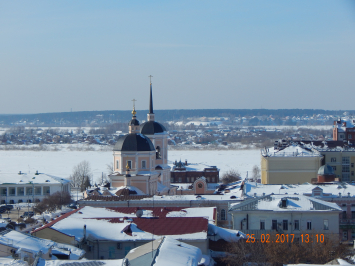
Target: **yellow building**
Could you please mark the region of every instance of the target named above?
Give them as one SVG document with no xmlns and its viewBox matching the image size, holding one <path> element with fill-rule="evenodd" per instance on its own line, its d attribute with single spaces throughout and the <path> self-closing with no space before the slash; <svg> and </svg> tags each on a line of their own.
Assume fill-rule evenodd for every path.
<svg viewBox="0 0 355 266">
<path fill-rule="evenodd" d="M 311 182 L 313 178 L 317 178 L 317 172 L 321 164 L 322 155 L 318 151 L 305 149 L 297 145 L 291 145 L 285 148 L 271 148 L 262 150 L 261 155 L 261 184 L 290 184 Z"/>
</svg>

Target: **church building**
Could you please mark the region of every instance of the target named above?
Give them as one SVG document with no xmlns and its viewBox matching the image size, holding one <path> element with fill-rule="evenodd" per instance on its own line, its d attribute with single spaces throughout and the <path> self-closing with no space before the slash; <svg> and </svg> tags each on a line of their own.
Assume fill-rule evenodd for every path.
<svg viewBox="0 0 355 266">
<path fill-rule="evenodd" d="M 163 194 L 176 194 L 176 187 L 171 187 L 170 182 L 170 167 L 167 162 L 168 138 L 168 134 L 164 126 L 156 121 L 153 110 L 152 83 L 150 82 L 149 112 L 147 116 L 147 121 L 141 125 L 136 117 L 135 105 L 133 108 L 132 118 L 128 125 L 130 133 L 119 138 L 113 150 L 113 157 L 114 173 L 110 175 L 111 183 L 111 187 L 127 187 L 134 191 L 148 195 Z"/>
</svg>

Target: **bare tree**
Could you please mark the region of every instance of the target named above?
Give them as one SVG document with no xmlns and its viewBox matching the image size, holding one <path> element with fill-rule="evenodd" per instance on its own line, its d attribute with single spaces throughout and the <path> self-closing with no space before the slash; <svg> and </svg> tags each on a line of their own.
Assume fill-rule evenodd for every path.
<svg viewBox="0 0 355 266">
<path fill-rule="evenodd" d="M 254 165 L 252 170 L 253 176 L 254 177 L 252 177 L 255 182 L 260 178 L 260 168 L 256 165 Z"/>
<path fill-rule="evenodd" d="M 221 178 L 219 179 L 225 184 L 226 184 L 230 183 L 235 182 L 241 179 L 241 176 L 238 170 L 232 169 L 223 174 Z"/>
<path fill-rule="evenodd" d="M 88 161 L 84 160 L 77 165 L 73 167 L 73 173 L 70 177 L 71 183 L 72 181 L 72 186 L 76 188 L 80 188 L 82 192 L 83 191 L 88 187 L 90 187 L 90 182 L 92 175 L 90 164 Z"/>
<path fill-rule="evenodd" d="M 106 168 L 109 176 L 110 175 L 114 172 L 113 168 L 114 170 L 113 163 L 113 162 L 106 164 Z"/>
</svg>

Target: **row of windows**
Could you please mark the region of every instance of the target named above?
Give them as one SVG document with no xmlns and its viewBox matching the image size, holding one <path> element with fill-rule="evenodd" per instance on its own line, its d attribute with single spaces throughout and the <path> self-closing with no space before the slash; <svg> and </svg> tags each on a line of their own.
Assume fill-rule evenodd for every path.
<svg viewBox="0 0 355 266">
<path fill-rule="evenodd" d="M 192 182 L 191 183 L 197 180 L 200 177 L 191 177 L 191 179 L 188 177 L 186 177 L 186 182 L 188 183 Z M 181 183 L 183 182 L 182 177 L 179 177 L 175 182 L 175 178 L 173 177 L 171 177 L 171 183 L 177 182 Z M 210 182 L 214 183 L 216 181 L 215 177 L 209 178 L 211 177 L 208 177 L 206 178 L 208 182 Z"/>
<path fill-rule="evenodd" d="M 348 212 L 344 211 L 342 213 L 342 219 L 347 219 L 347 213 Z M 355 211 L 351 211 L 351 219 L 355 219 Z"/>
<path fill-rule="evenodd" d="M 25 191 L 26 191 L 26 195 L 32 195 L 33 193 L 33 188 L 31 187 L 18 187 L 16 188 L 9 188 L 7 191 L 7 188 L 1 188 L 0 191 L 0 195 L 3 196 L 21 196 L 25 195 Z M 42 195 L 42 187 L 34 187 L 34 195 Z M 50 187 L 43 187 L 43 195 L 51 194 L 50 193 Z M 16 191 L 17 189 L 17 193 L 16 195 Z"/>
<path fill-rule="evenodd" d="M 126 161 L 126 164 L 125 168 L 128 164 L 129 169 L 132 169 L 132 165 L 133 165 L 131 160 L 127 160 L 129 161 Z M 142 161 L 141 162 L 141 167 L 142 169 L 146 169 L 147 165 L 145 160 L 144 160 Z M 120 168 L 119 165 L 119 160 L 117 160 L 116 163 L 116 169 Z"/>
<path fill-rule="evenodd" d="M 350 163 L 350 157 L 342 157 L 342 164 L 345 165 L 349 165 Z M 337 162 L 336 157 L 331 157 L 331 162 L 336 162 L 336 160 Z M 354 168 L 354 163 L 351 163 L 351 167 Z"/>
<path fill-rule="evenodd" d="M 286 231 L 289 230 L 289 225 L 292 225 L 292 223 L 289 224 L 288 220 L 283 220 L 282 223 L 278 223 L 278 221 L 276 220 L 272 220 L 272 230 L 277 230 L 278 228 Z M 300 230 L 300 221 L 298 220 L 294 220 L 293 225 L 293 230 Z M 325 230 L 329 230 L 329 221 L 327 220 L 323 220 L 323 229 Z M 312 230 L 312 221 L 310 220 L 308 220 L 306 224 L 307 228 L 307 230 Z M 265 230 L 265 220 L 260 220 L 260 230 Z"/>
</svg>

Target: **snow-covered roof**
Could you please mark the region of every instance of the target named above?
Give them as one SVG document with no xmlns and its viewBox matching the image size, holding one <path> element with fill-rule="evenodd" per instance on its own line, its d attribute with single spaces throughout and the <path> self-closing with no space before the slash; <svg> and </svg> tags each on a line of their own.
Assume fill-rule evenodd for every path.
<svg viewBox="0 0 355 266">
<path fill-rule="evenodd" d="M 309 184 L 311 183 L 297 184 L 278 185 L 270 184 L 263 184 L 252 182 L 245 182 L 245 186 L 244 190 L 246 195 L 250 197 L 259 197 L 264 195 L 275 194 L 280 194 L 292 196 L 293 195 L 299 195 L 312 196 L 322 198 L 330 198 L 339 197 L 339 193 L 343 197 L 355 197 L 355 183 L 337 183 Z M 322 189 L 322 194 L 320 195 L 312 193 L 314 188 L 318 188 Z"/>
<path fill-rule="evenodd" d="M 169 196 L 167 195 L 159 196 L 155 195 L 155 196 L 148 198 L 140 199 L 143 200 L 147 200 L 152 201 L 153 197 L 155 201 L 199 201 L 203 202 L 205 200 L 209 200 L 209 201 L 213 200 L 220 201 L 218 200 L 229 201 L 240 201 L 242 200 L 241 195 L 242 191 L 240 190 L 239 189 L 239 193 L 233 193 L 219 194 L 221 195 L 215 194 L 195 195 L 173 195 Z"/>
<path fill-rule="evenodd" d="M 74 254 L 70 257 L 74 259 L 76 258 L 79 259 L 85 254 L 85 251 L 70 245 L 57 243 L 53 241 L 45 239 L 38 238 L 27 234 L 21 233 L 17 231 L 11 230 L 8 230 L 1 232 L 0 239 L 0 243 L 4 245 L 10 246 L 14 248 L 23 250 L 31 253 L 36 254 L 40 251 L 45 254 L 52 248 L 56 248 L 60 250 L 69 250 Z"/>
<path fill-rule="evenodd" d="M 208 222 L 212 208 L 206 208 L 204 215 L 207 218 L 202 217 L 201 210 L 195 210 L 199 213 L 194 215 L 189 211 L 182 210 L 182 208 L 154 208 L 153 212 L 149 210 L 143 211 L 141 218 L 136 218 L 136 212 L 137 208 L 96 208 L 87 206 L 66 214 L 64 218 L 61 218 L 33 231 L 36 232 L 48 227 L 70 236 L 74 236 L 77 241 L 81 241 L 84 237 L 84 225 L 86 225 L 86 237 L 98 240 L 126 241 L 147 240 L 155 239 L 165 235 L 169 235 L 175 239 L 206 239 Z M 167 217 L 168 209 L 179 210 L 181 212 L 173 212 L 173 217 Z M 157 215 L 157 213 L 166 213 L 163 216 Z M 112 232 L 118 232 L 113 235 Z"/>
<path fill-rule="evenodd" d="M 204 163 L 191 163 L 189 162 L 187 165 L 187 167 L 183 161 L 184 167 L 187 170 L 185 171 L 204 171 L 207 167 L 207 169 L 211 169 L 211 168 L 217 171 L 219 171 L 219 169 L 215 166 L 211 166 Z M 169 161 L 169 166 L 171 167 L 172 171 L 182 171 L 175 168 L 177 168 L 173 162 Z"/>
<path fill-rule="evenodd" d="M 314 151 L 308 150 L 303 148 L 298 145 L 291 145 L 281 150 L 273 148 L 263 149 L 262 152 L 262 156 L 267 157 L 321 157 L 320 153 L 318 151 L 312 150 Z"/>
<path fill-rule="evenodd" d="M 44 265 L 47 266 L 96 266 L 123 266 L 124 264 L 124 260 L 120 259 L 100 260 L 92 260 L 82 259 L 80 260 L 46 260 Z"/>
<path fill-rule="evenodd" d="M 159 248 L 159 253 L 155 260 L 154 266 L 164 266 L 168 265 L 173 266 L 180 266 L 186 265 L 197 266 L 200 261 L 201 261 L 202 257 L 202 253 L 200 249 L 196 247 L 176 240 L 170 237 L 165 237 L 162 242 Z"/>
<path fill-rule="evenodd" d="M 0 257 L 0 265 L 5 266 L 28 266 L 28 263 L 22 260 L 16 259 L 5 257 Z"/>
<path fill-rule="evenodd" d="M 210 223 L 208 226 L 208 231 L 209 235 L 213 235 L 214 237 L 214 241 L 216 241 L 220 239 L 222 239 L 228 242 L 235 242 L 240 240 L 241 239 L 247 239 L 247 237 L 245 234 L 238 230 L 227 229 L 225 228 L 219 227 L 215 225 Z"/>
<path fill-rule="evenodd" d="M 62 178 L 46 174 L 41 173 L 35 174 L 22 173 L 20 174 L 15 173 L 11 174 L 3 173 L 4 174 L 0 174 L 1 185 L 2 184 L 20 184 L 25 185 L 30 183 L 37 184 L 66 184 L 70 182 L 69 180 Z"/>
<path fill-rule="evenodd" d="M 258 198 L 248 199 L 241 203 L 231 204 L 230 211 L 256 210 L 271 211 L 280 211 L 284 212 L 291 211 L 298 211 L 302 212 L 307 211 L 341 211 L 342 209 L 335 203 L 327 202 L 322 200 L 304 196 L 302 195 L 269 195 Z"/>
</svg>

